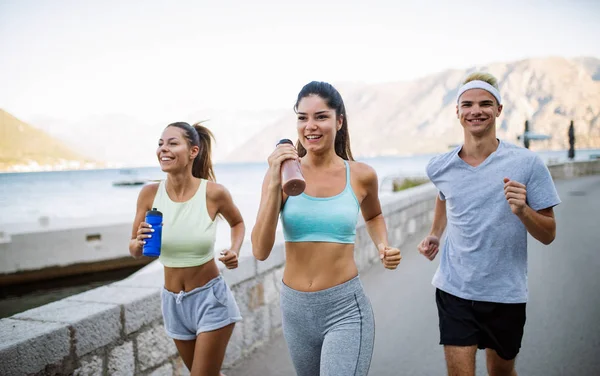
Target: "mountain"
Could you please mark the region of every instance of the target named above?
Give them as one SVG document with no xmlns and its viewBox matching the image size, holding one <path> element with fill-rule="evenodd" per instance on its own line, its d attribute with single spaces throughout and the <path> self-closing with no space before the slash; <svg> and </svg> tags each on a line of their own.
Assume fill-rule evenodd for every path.
<svg viewBox="0 0 600 376">
<path fill-rule="evenodd" d="M 144 122 L 133 116 L 125 114 L 108 114 L 89 116 L 81 119 L 69 120 L 38 116 L 32 120 L 53 136 L 59 138 L 76 151 L 90 157 L 118 166 L 158 166 L 155 153 L 159 137 L 166 126 L 170 123 L 177 121 L 186 121 L 192 124 L 201 120 L 213 133 L 216 141 L 213 150 L 213 161 L 222 161 L 240 145 L 259 132 L 267 125 L 263 121 L 277 116 L 288 111 L 276 110 L 269 110 L 261 111 L 198 109 L 187 115 L 180 118 L 166 119 L 156 119 L 149 123 Z"/>
<path fill-rule="evenodd" d="M 117 113 L 91 115 L 77 120 L 69 120 L 46 117 L 39 117 L 33 118 L 36 124 L 53 136 L 61 139 L 74 150 L 91 158 L 104 161 L 113 166 L 140 166 L 156 164 L 155 150 L 164 124 L 155 122 L 148 124 L 130 115 Z"/>
<path fill-rule="evenodd" d="M 213 148 L 213 160 L 219 162 L 225 160 L 228 156 L 236 151 L 238 146 L 243 144 L 257 135 L 269 124 L 265 119 L 279 118 L 289 112 L 288 110 L 275 109 L 267 110 L 238 110 L 234 109 L 226 110 L 212 110 L 208 109 L 194 112 L 188 118 L 193 122 L 201 120 L 207 120 L 205 124 L 212 132 L 215 137 L 215 145 Z"/>
<path fill-rule="evenodd" d="M 596 81 L 600 81 L 600 59 L 595 58 L 591 57 L 581 57 L 574 60 L 583 66 L 584 69 L 591 75 L 592 79 Z"/>
<path fill-rule="evenodd" d="M 462 128 L 456 117 L 456 94 L 463 79 L 473 71 L 488 71 L 498 78 L 504 104 L 504 110 L 498 121 L 498 137 L 518 144 L 517 136 L 523 132 L 525 120 L 529 121 L 531 131 L 551 135 L 551 140 L 531 142 L 531 150 L 568 148 L 567 132 L 570 121 L 574 121 L 576 133 L 576 148 L 600 147 L 600 60 L 593 58 L 570 59 L 551 57 L 531 59 L 473 67 L 463 70 L 448 70 L 412 81 L 377 84 L 345 83 L 333 83 L 343 96 L 348 114 L 352 150 L 355 157 L 368 157 L 386 155 L 406 155 L 448 151 L 448 146 L 462 142 Z M 273 149 L 274 142 L 281 137 L 296 138 L 295 119 L 293 112 L 288 113 L 272 120 L 271 124 L 227 156 L 229 161 L 265 160 Z"/>
<path fill-rule="evenodd" d="M 95 163 L 90 158 L 86 158 L 70 149 L 60 141 L 52 137 L 43 131 L 23 122 L 4 110 L 0 109 L 0 171 L 10 171 L 50 169 L 80 168 L 87 164 Z"/>
</svg>

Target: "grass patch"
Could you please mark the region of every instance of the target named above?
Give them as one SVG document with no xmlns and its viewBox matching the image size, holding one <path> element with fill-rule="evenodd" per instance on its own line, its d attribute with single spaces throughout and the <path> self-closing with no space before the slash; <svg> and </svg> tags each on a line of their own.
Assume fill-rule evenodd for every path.
<svg viewBox="0 0 600 376">
<path fill-rule="evenodd" d="M 393 192 L 396 192 L 404 190 L 424 184 L 430 181 L 428 180 L 430 179 L 422 178 L 406 178 L 402 179 L 395 179 L 392 183 L 392 188 Z"/>
</svg>

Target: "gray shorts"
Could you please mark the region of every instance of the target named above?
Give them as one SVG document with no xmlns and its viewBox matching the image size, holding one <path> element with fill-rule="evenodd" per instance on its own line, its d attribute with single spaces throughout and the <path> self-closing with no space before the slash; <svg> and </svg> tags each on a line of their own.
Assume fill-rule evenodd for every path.
<svg viewBox="0 0 600 376">
<path fill-rule="evenodd" d="M 242 317 L 233 295 L 222 276 L 218 276 L 203 286 L 194 289 L 188 292 L 173 293 L 163 288 L 162 293 L 162 311 L 166 333 L 170 338 L 181 340 L 193 340 L 201 333 L 219 329 L 236 322 L 241 321 Z"/>
</svg>

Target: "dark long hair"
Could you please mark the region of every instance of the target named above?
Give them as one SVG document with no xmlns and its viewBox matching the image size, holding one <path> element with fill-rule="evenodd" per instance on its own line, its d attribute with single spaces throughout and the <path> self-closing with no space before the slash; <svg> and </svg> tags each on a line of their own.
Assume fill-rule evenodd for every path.
<svg viewBox="0 0 600 376">
<path fill-rule="evenodd" d="M 185 122 L 176 122 L 168 125 L 167 127 L 177 127 L 183 130 L 189 146 L 199 146 L 199 152 L 193 162 L 192 171 L 192 175 L 197 178 L 200 178 L 212 181 L 216 181 L 211 158 L 212 144 L 210 139 L 214 140 L 214 137 L 211 131 L 200 123 L 199 121 L 192 126 Z"/>
<path fill-rule="evenodd" d="M 336 114 L 336 119 L 342 118 L 342 126 L 337 132 L 335 138 L 335 151 L 338 156 L 345 160 L 353 161 L 350 145 L 348 126 L 348 118 L 343 100 L 339 92 L 330 83 L 316 81 L 312 81 L 304 86 L 299 93 L 296 103 L 293 110 L 297 113 L 299 103 L 302 99 L 311 95 L 316 95 L 323 99 L 329 108 L 335 110 Z M 306 150 L 298 140 L 296 144 L 296 148 L 300 157 L 306 156 Z"/>
</svg>

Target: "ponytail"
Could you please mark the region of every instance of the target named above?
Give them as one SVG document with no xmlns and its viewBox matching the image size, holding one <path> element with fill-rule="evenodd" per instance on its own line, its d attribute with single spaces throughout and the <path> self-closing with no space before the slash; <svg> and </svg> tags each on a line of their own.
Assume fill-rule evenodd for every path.
<svg viewBox="0 0 600 376">
<path fill-rule="evenodd" d="M 193 162 L 192 173 L 194 177 L 200 178 L 216 182 L 216 180 L 213 168 L 211 156 L 212 154 L 212 146 L 211 139 L 214 140 L 214 136 L 209 129 L 202 125 L 202 122 L 196 122 L 193 126 L 199 137 L 199 148 L 200 150 Z"/>
<path fill-rule="evenodd" d="M 214 140 L 214 136 L 210 130 L 202 125 L 202 122 L 197 122 L 192 126 L 185 122 L 177 122 L 167 125 L 167 127 L 175 126 L 183 130 L 190 146 L 199 146 L 199 152 L 193 161 L 192 170 L 192 174 L 194 177 L 208 180 L 215 182 L 216 181 L 211 158 L 212 146 L 211 139 Z"/>
</svg>

